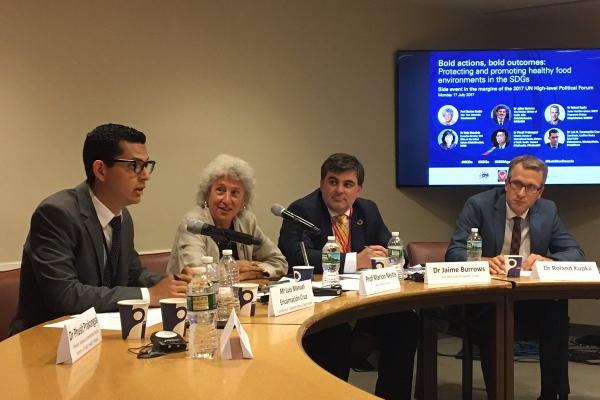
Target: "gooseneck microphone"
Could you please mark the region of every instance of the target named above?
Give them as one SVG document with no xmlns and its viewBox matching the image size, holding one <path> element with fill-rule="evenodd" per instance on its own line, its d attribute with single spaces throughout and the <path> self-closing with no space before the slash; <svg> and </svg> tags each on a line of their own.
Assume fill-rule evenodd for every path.
<svg viewBox="0 0 600 400">
<path fill-rule="evenodd" d="M 223 229 L 203 222 L 198 220 L 192 220 L 188 222 L 186 227 L 189 232 L 202 235 L 208 236 L 219 242 L 235 242 L 247 245 L 262 245 L 262 240 L 251 235 L 228 229 Z"/>
<path fill-rule="evenodd" d="M 320 234 L 321 230 L 316 226 L 310 222 L 295 214 L 285 209 L 282 205 L 276 203 L 271 206 L 271 212 L 275 215 L 294 222 L 300 225 L 305 229 L 309 230 L 316 234 Z"/>
</svg>

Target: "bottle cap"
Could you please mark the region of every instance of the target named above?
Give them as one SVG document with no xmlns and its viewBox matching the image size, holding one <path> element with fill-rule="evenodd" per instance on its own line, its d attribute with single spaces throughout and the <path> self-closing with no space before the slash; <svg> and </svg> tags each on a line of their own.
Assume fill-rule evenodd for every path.
<svg viewBox="0 0 600 400">
<path fill-rule="evenodd" d="M 206 270 L 205 267 L 192 267 L 190 269 L 193 275 L 197 275 L 205 273 Z"/>
<path fill-rule="evenodd" d="M 201 262 L 205 264 L 212 263 L 213 261 L 213 257 L 209 256 L 202 256 L 201 258 Z"/>
<path fill-rule="evenodd" d="M 399 232 L 392 232 L 392 236 L 395 237 L 399 237 Z"/>
<path fill-rule="evenodd" d="M 335 236 L 328 236 L 327 239 L 329 241 L 335 241 Z"/>
<path fill-rule="evenodd" d="M 471 228 L 471 232 L 475 232 L 473 233 L 478 232 L 478 228 Z"/>
<path fill-rule="evenodd" d="M 231 256 L 233 253 L 231 249 L 226 249 L 222 251 L 222 255 L 224 256 L 228 255 L 226 256 Z"/>
</svg>

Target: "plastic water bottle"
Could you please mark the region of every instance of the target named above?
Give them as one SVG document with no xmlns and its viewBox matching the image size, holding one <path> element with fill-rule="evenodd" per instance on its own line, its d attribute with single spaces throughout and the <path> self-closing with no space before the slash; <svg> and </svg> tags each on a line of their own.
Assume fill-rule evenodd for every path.
<svg viewBox="0 0 600 400">
<path fill-rule="evenodd" d="M 202 256 L 201 261 L 203 265 L 206 269 L 206 274 L 208 278 L 214 286 L 216 294 L 218 292 L 219 284 L 219 276 L 218 271 L 216 267 L 213 263 L 213 257 L 209 256 Z"/>
<path fill-rule="evenodd" d="M 472 228 L 471 232 L 468 236 L 466 241 L 467 255 L 467 261 L 480 261 L 482 254 L 482 238 L 478 232 L 478 228 Z"/>
<path fill-rule="evenodd" d="M 405 262 L 404 251 L 404 245 L 402 240 L 399 236 L 399 232 L 392 232 L 392 236 L 389 241 L 387 245 L 387 249 L 390 267 L 394 266 L 396 268 L 398 276 L 400 280 L 405 279 L 404 266 Z"/>
<path fill-rule="evenodd" d="M 215 354 L 217 347 L 216 314 L 217 302 L 215 290 L 214 286 L 207 276 L 205 267 L 196 267 L 191 269 L 193 276 L 191 281 L 188 285 L 187 294 L 187 304 L 188 312 L 187 314 L 189 325 L 188 349 L 190 357 L 196 359 L 211 359 Z"/>
<path fill-rule="evenodd" d="M 227 250 L 223 250 L 223 255 L 218 265 L 219 273 L 219 286 L 217 298 L 218 305 L 217 320 L 220 322 L 226 322 L 231 314 L 231 310 L 235 309 L 237 315 L 240 316 L 240 306 L 239 299 L 232 285 L 239 282 L 239 268 L 235 260 L 232 255 L 232 250 L 225 249 Z"/>
<path fill-rule="evenodd" d="M 322 250 L 322 270 L 323 268 L 322 283 L 323 287 L 330 287 L 339 284 L 340 279 L 339 274 L 341 256 L 340 253 L 340 249 L 335 240 L 335 236 L 328 236 L 328 240 Z"/>
</svg>

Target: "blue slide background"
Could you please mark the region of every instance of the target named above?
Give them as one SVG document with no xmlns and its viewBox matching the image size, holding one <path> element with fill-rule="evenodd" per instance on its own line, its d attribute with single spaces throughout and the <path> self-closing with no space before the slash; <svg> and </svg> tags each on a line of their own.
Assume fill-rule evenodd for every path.
<svg viewBox="0 0 600 400">
<path fill-rule="evenodd" d="M 461 164 L 462 160 L 509 160 L 518 154 L 533 154 L 553 165 L 551 159 L 573 160 L 573 162 L 555 164 L 563 166 L 600 166 L 600 146 L 595 143 L 581 143 L 579 147 L 567 145 L 566 138 L 571 137 L 570 132 L 596 130 L 600 129 L 597 112 L 600 102 L 600 50 L 561 51 L 557 50 L 497 50 L 493 51 L 446 51 L 429 53 L 429 95 L 430 99 L 429 116 L 429 167 L 453 167 L 474 166 Z M 459 62 L 468 60 L 483 61 L 486 67 L 465 67 L 472 71 L 481 68 L 538 69 L 544 66 L 487 66 L 488 60 L 545 60 L 545 66 L 553 70 L 560 68 L 571 68 L 571 73 L 559 74 L 528 74 L 523 76 L 530 82 L 496 82 L 495 76 L 484 74 L 472 76 L 485 78 L 486 83 L 438 83 L 438 78 L 461 77 L 471 77 L 467 75 L 456 75 L 438 74 L 438 68 L 460 70 Z M 472 120 L 459 119 L 450 128 L 459 134 L 466 131 L 482 133 L 481 144 L 463 143 L 448 151 L 439 147 L 438 136 L 445 128 L 438 118 L 438 110 L 445 105 L 452 105 L 461 113 L 465 110 L 482 110 L 481 115 Z M 531 136 L 538 139 L 537 143 L 522 148 L 511 145 L 506 149 L 494 151 L 487 155 L 482 155 L 492 147 L 490 138 L 495 129 L 500 128 L 491 117 L 492 111 L 498 104 L 508 105 L 511 113 L 511 121 L 501 128 L 508 129 L 512 141 L 514 131 L 536 131 Z M 552 126 L 546 120 L 545 111 L 548 106 L 555 103 L 561 105 L 568 115 L 560 115 L 564 120 L 555 127 L 564 132 L 565 142 L 559 149 L 550 149 L 543 140 Z M 589 119 L 570 120 L 567 106 L 587 106 Z M 514 121 L 514 107 L 533 107 L 537 114 L 525 114 L 532 119 L 519 123 Z M 593 90 L 527 90 L 528 87 L 580 86 L 593 87 Z M 468 88 L 470 91 L 454 92 L 451 98 L 438 96 L 438 87 L 453 88 Z M 474 91 L 470 88 L 478 89 L 493 87 L 501 91 Z M 454 61 L 456 66 L 440 66 L 440 60 L 447 63 Z M 522 77 L 520 74 L 497 75 L 508 79 L 512 76 Z M 490 77 L 494 82 L 487 82 Z"/>
</svg>

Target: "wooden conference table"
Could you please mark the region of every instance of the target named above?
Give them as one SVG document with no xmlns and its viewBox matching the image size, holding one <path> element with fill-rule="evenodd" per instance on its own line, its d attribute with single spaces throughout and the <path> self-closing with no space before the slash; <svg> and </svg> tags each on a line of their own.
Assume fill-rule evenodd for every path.
<svg viewBox="0 0 600 400">
<path fill-rule="evenodd" d="M 527 277 L 517 278 L 497 277 L 493 279 L 507 282 L 512 285 L 512 289 L 507 292 L 505 308 L 505 332 L 504 336 L 505 342 L 504 360 L 505 374 L 505 385 L 507 389 L 506 400 L 512 400 L 514 396 L 514 363 L 513 356 L 514 332 L 514 302 L 524 300 L 555 299 L 600 299 L 600 282 L 541 282 L 537 280 L 532 280 Z"/>
<path fill-rule="evenodd" d="M 310 308 L 277 317 L 268 317 L 266 305 L 257 305 L 257 314 L 253 317 L 241 317 L 242 322 L 251 340 L 254 360 L 191 360 L 184 352 L 151 359 L 138 359 L 126 349 L 143 345 L 149 340 L 122 340 L 119 331 L 103 331 L 103 342 L 72 365 L 55 365 L 56 350 L 61 330 L 37 326 L 0 342 L 0 392 L 12 398 L 32 399 L 43 398 L 127 399 L 137 397 L 152 399 L 182 398 L 187 396 L 220 398 L 324 398 L 331 395 L 351 399 L 377 398 L 338 379 L 321 368 L 306 355 L 301 347 L 301 339 L 305 334 L 359 318 L 418 308 L 430 308 L 449 305 L 487 302 L 496 304 L 496 381 L 506 383 L 497 385 L 497 399 L 512 398 L 512 358 L 509 364 L 504 356 L 509 340 L 512 348 L 512 334 L 505 321 L 512 303 L 523 296 L 542 296 L 555 298 L 558 286 L 567 288 L 561 295 L 572 297 L 582 297 L 575 284 L 557 283 L 547 294 L 547 285 L 531 285 L 521 282 L 494 279 L 487 285 L 459 286 L 429 288 L 420 283 L 403 281 L 401 290 L 363 297 L 354 292 L 344 293 L 341 297 L 315 305 Z M 423 357 L 426 374 L 423 385 L 425 399 L 436 398 L 436 350 L 425 348 Z M 588 290 L 585 297 L 598 297 L 600 284 L 589 284 L 582 287 Z M 160 324 L 149 328 L 150 333 L 160 329 Z M 429 335 L 431 327 L 425 327 L 424 335 Z"/>
</svg>

